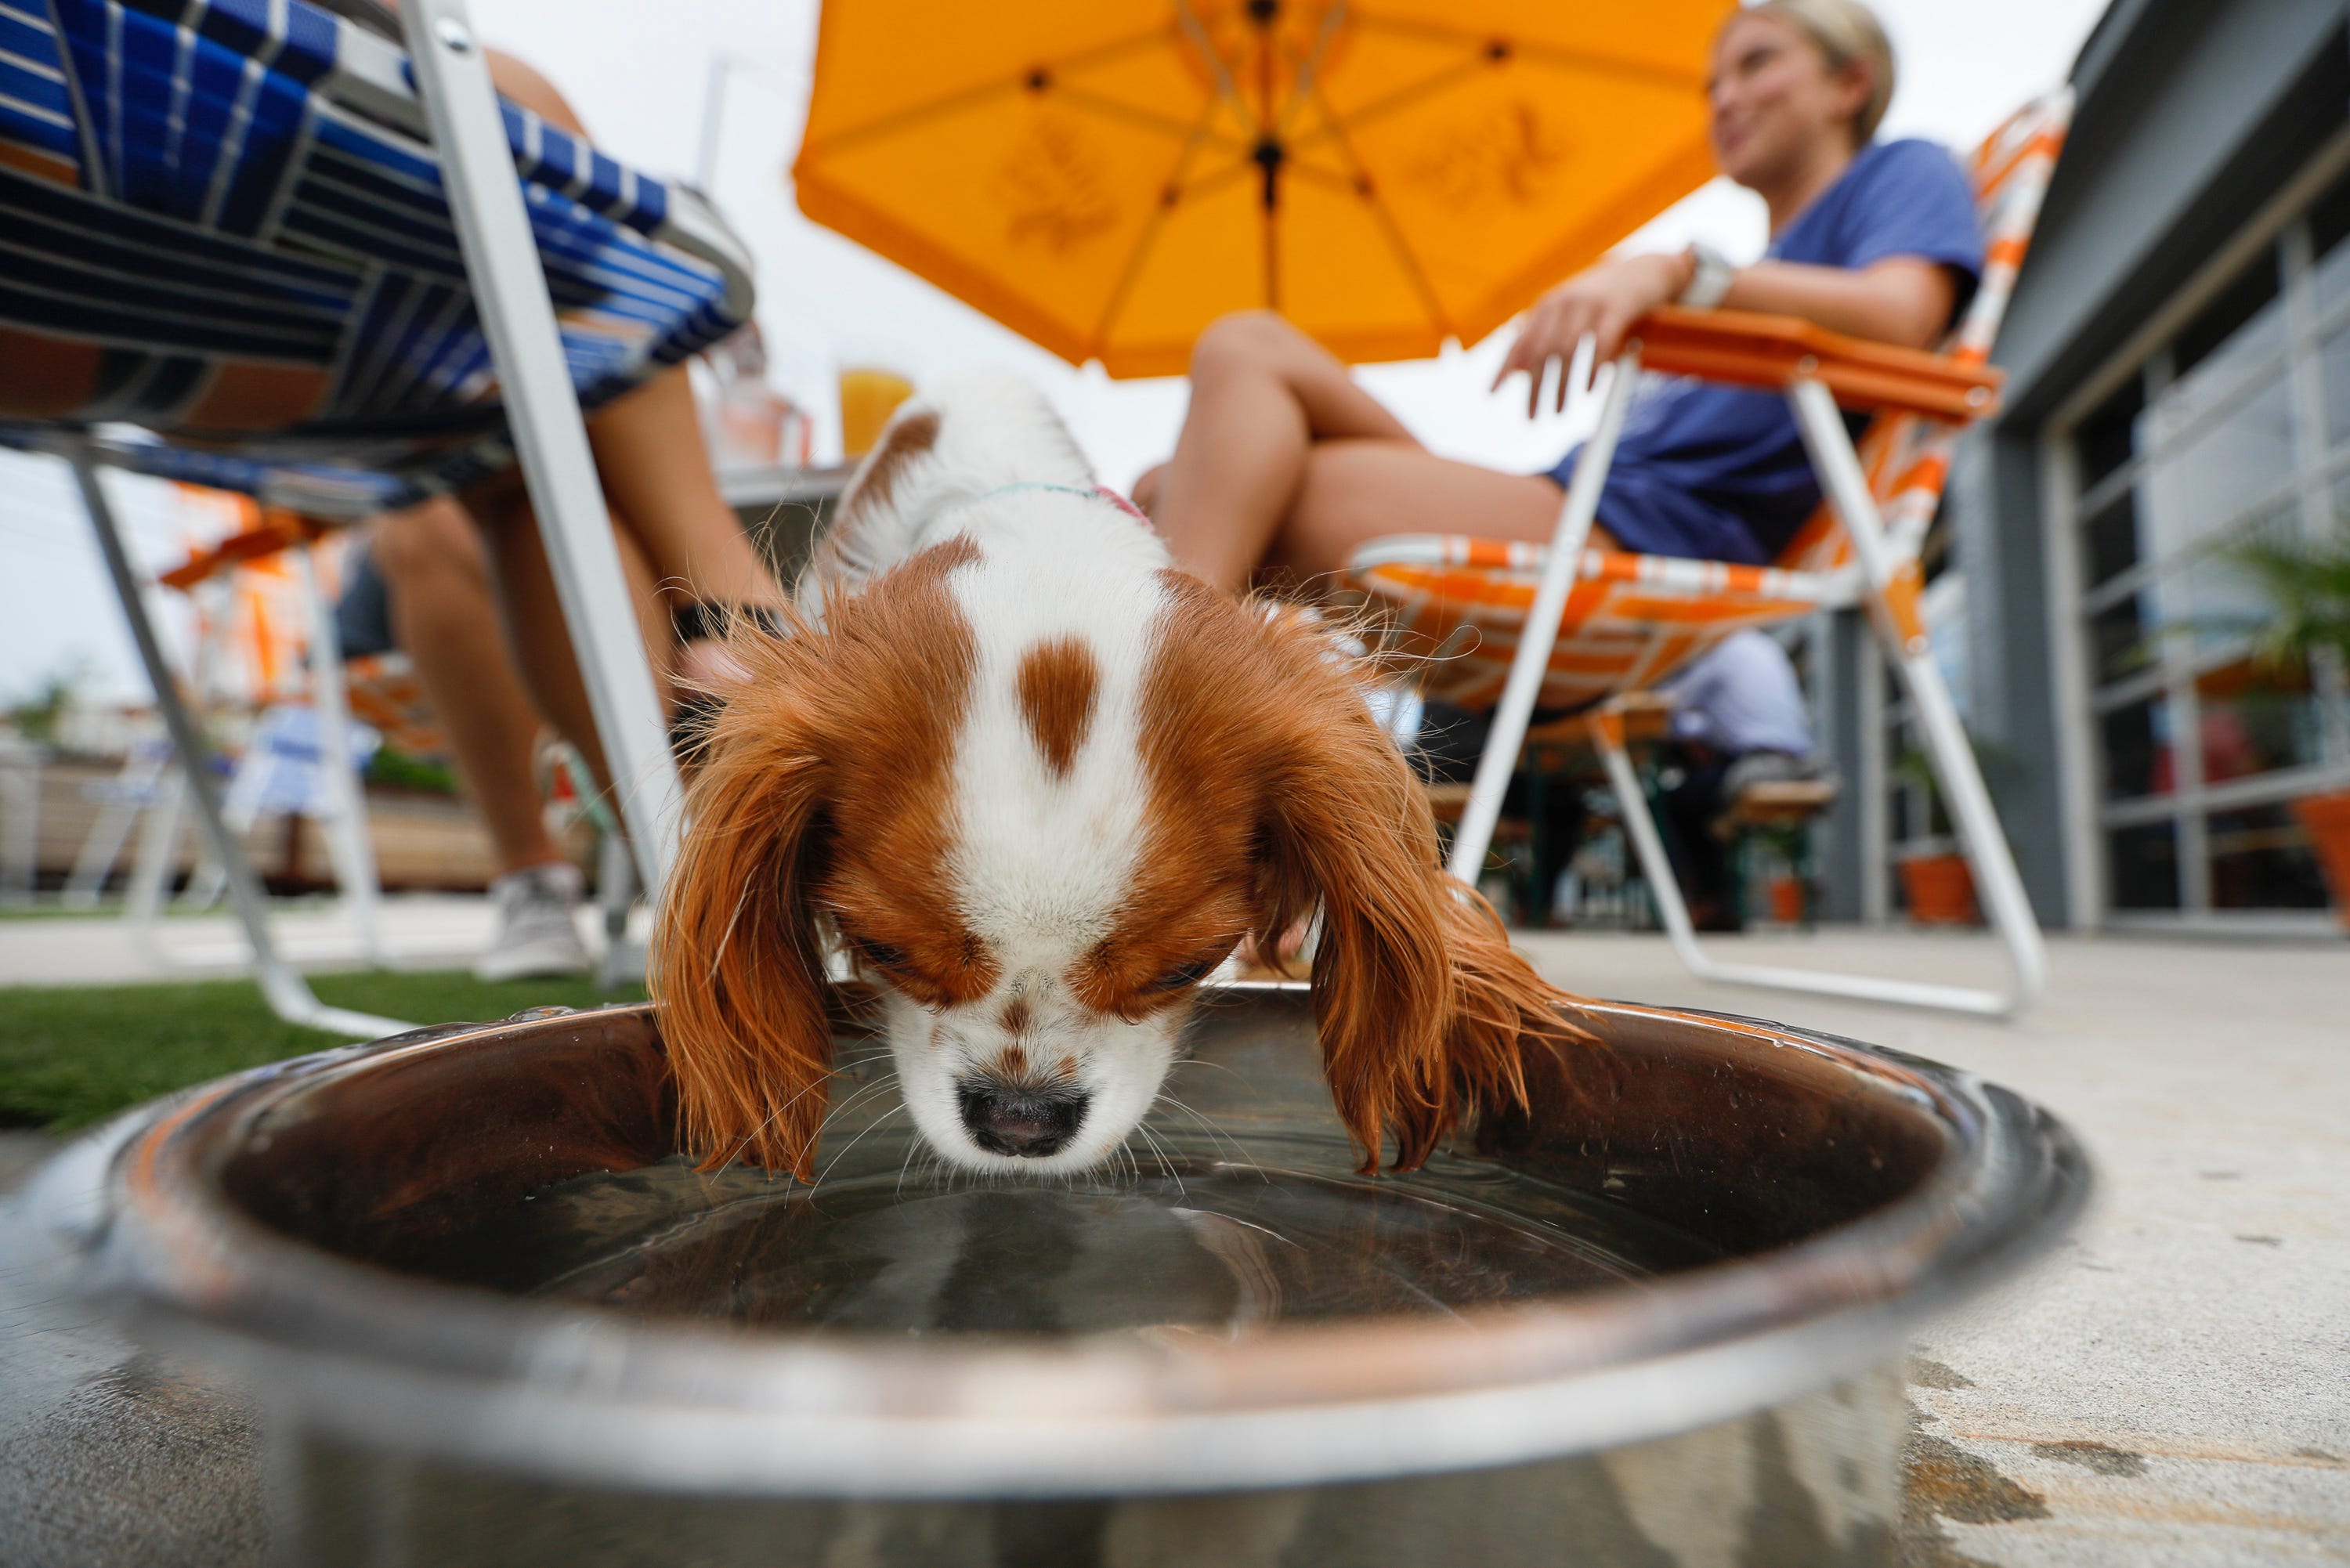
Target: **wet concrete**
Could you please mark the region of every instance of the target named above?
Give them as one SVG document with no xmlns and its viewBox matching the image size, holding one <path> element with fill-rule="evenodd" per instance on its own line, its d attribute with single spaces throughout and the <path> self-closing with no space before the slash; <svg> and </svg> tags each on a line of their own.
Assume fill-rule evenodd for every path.
<svg viewBox="0 0 2350 1568">
<path fill-rule="evenodd" d="M 0 1132 L 0 1563 L 20 1568 L 248 1568 L 264 1559 L 265 1535 L 255 1424 L 247 1400 L 214 1377 L 141 1351 L 63 1298 L 28 1257 L 31 1248 L 14 1190 L 55 1142 L 32 1133 Z"/>
<path fill-rule="evenodd" d="M 2049 998 L 2016 1025 L 1695 981 L 1655 938 L 1534 937 L 1524 944 L 1559 982 L 1607 994 L 1767 1016 L 1871 1041 L 1977 1071 L 2044 1104 L 2080 1132 L 2098 1162 L 2102 1199 L 2079 1232 L 2043 1271 L 1929 1328 L 1912 1362 L 1910 1397 L 1923 1419 L 1910 1474 L 1910 1563 L 2003 1568 L 2217 1568 L 2234 1564 L 2350 1563 L 2350 944 L 2054 939 Z M 1825 932 L 1815 938 L 1751 938 L 1715 949 L 1723 957 L 1981 984 L 1997 972 L 1996 952 L 1979 938 Z"/>
</svg>

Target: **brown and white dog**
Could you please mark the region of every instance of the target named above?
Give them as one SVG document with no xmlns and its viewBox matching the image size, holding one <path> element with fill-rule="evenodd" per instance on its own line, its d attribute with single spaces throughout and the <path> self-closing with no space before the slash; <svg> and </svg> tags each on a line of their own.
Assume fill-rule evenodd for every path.
<svg viewBox="0 0 2350 1568">
<path fill-rule="evenodd" d="M 1262 953 L 1318 910 L 1312 981 L 1326 1079 L 1342 1119 L 1375 1169 L 1391 1136 L 1396 1168 L 1416 1168 L 1464 1110 L 1523 1099 L 1522 1053 L 1581 1037 L 1558 1012 L 1563 998 L 1511 950 L 1492 914 L 1444 875 L 1424 794 L 1365 703 L 1356 668 L 1312 618 L 1230 598 L 1179 569 L 1140 514 L 1105 491 L 1040 393 L 1004 375 L 964 375 L 902 408 L 850 485 L 781 637 L 736 639 L 747 679 L 728 692 L 689 796 L 691 826 L 657 926 L 653 981 L 690 1148 L 714 1165 L 738 1157 L 809 1176 L 830 1074 L 825 976 L 831 940 L 880 988 L 902 1098 L 923 1138 L 955 1166 L 1042 1174 L 1080 1171 L 1108 1160 L 1157 1102 L 1202 981 L 1250 935 Z"/>
</svg>

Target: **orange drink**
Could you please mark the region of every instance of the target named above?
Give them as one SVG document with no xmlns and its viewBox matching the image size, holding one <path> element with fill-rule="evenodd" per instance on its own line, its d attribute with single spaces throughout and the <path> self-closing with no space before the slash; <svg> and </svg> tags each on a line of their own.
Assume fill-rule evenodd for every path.
<svg viewBox="0 0 2350 1568">
<path fill-rule="evenodd" d="M 911 381 L 898 373 L 879 368 L 844 366 L 838 371 L 838 390 L 844 457 L 854 460 L 865 454 L 875 443 L 891 414 L 914 390 Z"/>
</svg>

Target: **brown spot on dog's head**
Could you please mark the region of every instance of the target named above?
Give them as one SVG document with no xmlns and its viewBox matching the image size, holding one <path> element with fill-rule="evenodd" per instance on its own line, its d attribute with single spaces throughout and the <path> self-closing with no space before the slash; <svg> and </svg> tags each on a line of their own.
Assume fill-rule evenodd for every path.
<svg viewBox="0 0 2350 1568">
<path fill-rule="evenodd" d="M 1016 997 L 1006 1003 L 1001 1017 L 1002 1027 L 1008 1033 L 1017 1035 L 1026 1032 L 1031 1023 L 1030 1011 L 1025 1000 Z"/>
<path fill-rule="evenodd" d="M 1099 679 L 1097 665 L 1089 650 L 1075 638 L 1064 638 L 1034 645 L 1020 659 L 1015 686 L 1024 722 L 1051 772 L 1057 777 L 1066 777 L 1091 724 Z"/>
<path fill-rule="evenodd" d="M 998 1053 L 993 1069 L 995 1075 L 1009 1083 L 1018 1083 L 1024 1080 L 1029 1071 L 1029 1060 L 1024 1048 L 1015 1044 L 1005 1047 Z"/>
</svg>

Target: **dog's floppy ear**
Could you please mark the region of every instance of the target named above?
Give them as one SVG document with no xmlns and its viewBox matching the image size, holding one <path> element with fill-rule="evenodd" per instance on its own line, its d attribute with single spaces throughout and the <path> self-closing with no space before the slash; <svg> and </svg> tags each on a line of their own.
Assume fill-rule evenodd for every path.
<svg viewBox="0 0 2350 1568">
<path fill-rule="evenodd" d="M 1510 948 L 1501 924 L 1482 899 L 1445 875 L 1426 794 L 1399 752 L 1367 710 L 1347 659 L 1331 657 L 1324 635 L 1295 618 L 1266 624 L 1290 672 L 1292 711 L 1272 785 L 1270 818 L 1263 831 L 1264 877 L 1258 949 L 1271 953 L 1292 921 L 1319 906 L 1321 923 L 1311 978 L 1326 1078 L 1342 1119 L 1367 1152 L 1366 1173 L 1377 1168 L 1387 1132 L 1397 1137 L 1394 1169 L 1416 1169 L 1466 1111 L 1525 1102 L 1523 1054 L 1586 1036 L 1559 1013 L 1565 998 Z"/>
<path fill-rule="evenodd" d="M 710 1169 L 738 1158 L 810 1179 L 815 1141 L 826 1113 L 830 1061 L 823 950 L 808 893 L 822 845 L 827 767 L 806 717 L 785 698 L 744 693 L 714 723 L 706 760 L 689 791 L 690 827 L 659 911 L 651 955 L 650 985 L 678 1089 L 682 1146 Z"/>
</svg>

